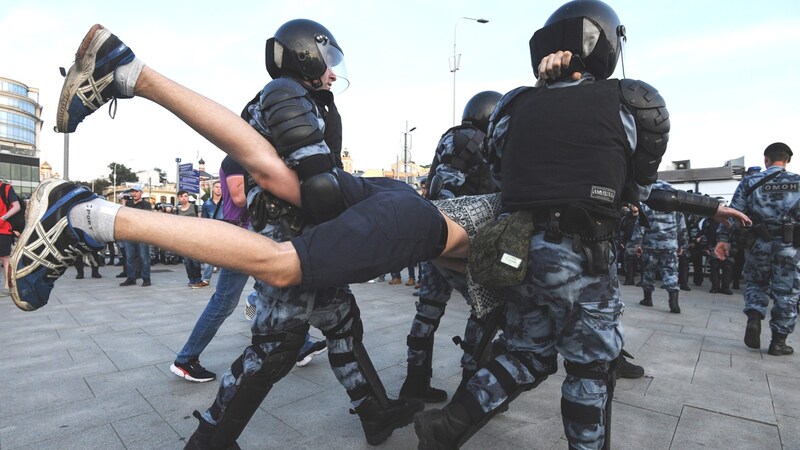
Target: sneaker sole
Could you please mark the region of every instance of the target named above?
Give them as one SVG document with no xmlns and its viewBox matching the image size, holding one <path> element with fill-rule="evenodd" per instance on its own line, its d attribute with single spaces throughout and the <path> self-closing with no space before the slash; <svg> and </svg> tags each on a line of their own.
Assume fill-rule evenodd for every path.
<svg viewBox="0 0 800 450">
<path fill-rule="evenodd" d="M 176 375 L 189 381 L 201 383 L 210 381 L 214 380 L 214 377 L 208 378 L 195 378 L 190 375 L 185 370 L 181 369 L 173 364 L 171 364 L 170 369 L 171 372 Z"/>
<path fill-rule="evenodd" d="M 305 357 L 301 360 L 296 362 L 296 366 L 299 367 L 303 367 L 310 363 L 313 357 L 321 354 L 327 351 L 327 347 L 326 347 L 322 349 L 311 353 Z"/>
<path fill-rule="evenodd" d="M 26 213 L 26 226 L 11 254 L 9 260 L 10 271 L 9 284 L 9 292 L 16 306 L 25 311 L 33 311 L 38 308 L 25 301 L 20 298 L 16 281 L 18 277 L 22 277 L 38 269 L 39 265 L 36 262 L 20 271 L 18 267 L 20 259 L 24 252 L 27 243 L 31 235 L 35 230 L 49 207 L 49 195 L 53 187 L 67 182 L 63 180 L 52 178 L 48 178 L 41 182 L 31 197 Z"/>
<path fill-rule="evenodd" d="M 95 24 L 87 33 L 76 53 L 75 62 L 69 70 L 66 77 L 61 93 L 58 105 L 56 123 L 57 125 L 56 132 L 67 133 L 69 120 L 69 106 L 72 100 L 77 94 L 78 89 L 94 72 L 97 52 L 104 42 L 111 36 L 111 32 L 106 29 L 101 25 Z M 84 103 L 84 106 L 92 110 L 96 110 L 93 105 Z"/>
</svg>

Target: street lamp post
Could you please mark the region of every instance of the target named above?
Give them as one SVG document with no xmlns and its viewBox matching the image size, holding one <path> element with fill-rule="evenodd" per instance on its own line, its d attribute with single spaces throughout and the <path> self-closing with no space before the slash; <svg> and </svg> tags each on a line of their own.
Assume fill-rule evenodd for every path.
<svg viewBox="0 0 800 450">
<path fill-rule="evenodd" d="M 490 22 L 486 19 L 480 18 L 461 17 L 456 22 L 454 28 L 453 63 L 452 61 L 451 71 L 453 74 L 453 126 L 456 126 L 456 73 L 459 69 L 460 61 L 460 55 L 457 54 L 457 29 L 459 21 L 463 19 L 474 21 L 481 24 L 484 24 Z"/>
<path fill-rule="evenodd" d="M 408 127 L 408 123 L 406 120 L 406 131 L 402 134 L 404 134 L 404 147 L 403 145 L 404 153 L 404 164 L 403 171 L 405 176 L 405 180 L 408 185 L 409 183 L 408 167 L 409 145 L 409 136 L 417 127 L 412 127 L 409 131 Z"/>
</svg>

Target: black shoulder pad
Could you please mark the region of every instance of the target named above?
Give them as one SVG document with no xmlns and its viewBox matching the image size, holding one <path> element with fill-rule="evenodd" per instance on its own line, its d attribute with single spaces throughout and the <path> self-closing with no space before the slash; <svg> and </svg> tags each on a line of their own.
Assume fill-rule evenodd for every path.
<svg viewBox="0 0 800 450">
<path fill-rule="evenodd" d="M 510 105 L 517 96 L 523 92 L 535 88 L 526 86 L 522 86 L 515 89 L 503 95 L 496 105 L 490 117 L 490 122 L 494 122 L 497 116 L 499 116 L 506 107 Z"/>
<path fill-rule="evenodd" d="M 620 91 L 623 102 L 629 107 L 636 118 L 637 125 L 645 130 L 662 134 L 668 133 L 670 128 L 669 115 L 667 110 L 665 101 L 658 91 L 647 83 L 638 80 L 622 79 L 620 82 Z"/>
<path fill-rule="evenodd" d="M 259 106 L 262 112 L 263 119 L 269 129 L 273 144 L 281 156 L 286 156 L 295 150 L 308 145 L 320 142 L 324 139 L 324 132 L 319 111 L 305 88 L 297 81 L 287 78 L 278 78 L 267 84 L 261 93 Z"/>
<path fill-rule="evenodd" d="M 635 118 L 637 133 L 637 145 L 633 156 L 634 178 L 641 185 L 650 184 L 656 180 L 658 167 L 666 150 L 669 137 L 670 123 L 665 101 L 656 89 L 644 82 L 638 80 L 622 79 L 620 83 L 620 92 L 621 100 Z"/>
</svg>

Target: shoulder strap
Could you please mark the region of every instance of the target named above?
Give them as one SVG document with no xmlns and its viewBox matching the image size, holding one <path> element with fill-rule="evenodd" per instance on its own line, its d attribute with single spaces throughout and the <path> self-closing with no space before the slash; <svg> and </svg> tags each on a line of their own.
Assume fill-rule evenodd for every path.
<svg viewBox="0 0 800 450">
<path fill-rule="evenodd" d="M 781 174 L 785 172 L 785 170 L 779 170 L 761 179 L 761 180 L 750 187 L 744 192 L 744 198 L 748 198 L 752 193 L 760 187 L 776 177 Z"/>
<path fill-rule="evenodd" d="M 223 202 L 223 198 L 219 198 L 221 199 L 217 202 L 214 212 L 211 217 L 212 219 L 216 219 L 217 218 L 217 214 Z"/>
<path fill-rule="evenodd" d="M 4 189 L 0 189 L 0 197 L 5 205 L 7 210 L 10 209 L 11 206 L 8 201 L 8 194 L 10 189 L 10 185 L 5 183 L 3 183 Z"/>
</svg>

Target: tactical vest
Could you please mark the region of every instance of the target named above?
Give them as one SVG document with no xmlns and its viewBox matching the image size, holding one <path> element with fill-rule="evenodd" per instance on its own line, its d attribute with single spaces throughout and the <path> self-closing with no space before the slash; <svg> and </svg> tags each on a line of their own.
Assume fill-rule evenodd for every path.
<svg viewBox="0 0 800 450">
<path fill-rule="evenodd" d="M 561 88 L 533 88 L 519 94 L 507 108 L 510 119 L 507 137 L 503 149 L 501 174 L 503 203 L 506 210 L 531 209 L 544 206 L 576 204 L 607 217 L 618 217 L 621 204 L 620 198 L 626 177 L 629 143 L 620 116 L 621 103 L 618 80 L 605 80 Z"/>
</svg>

